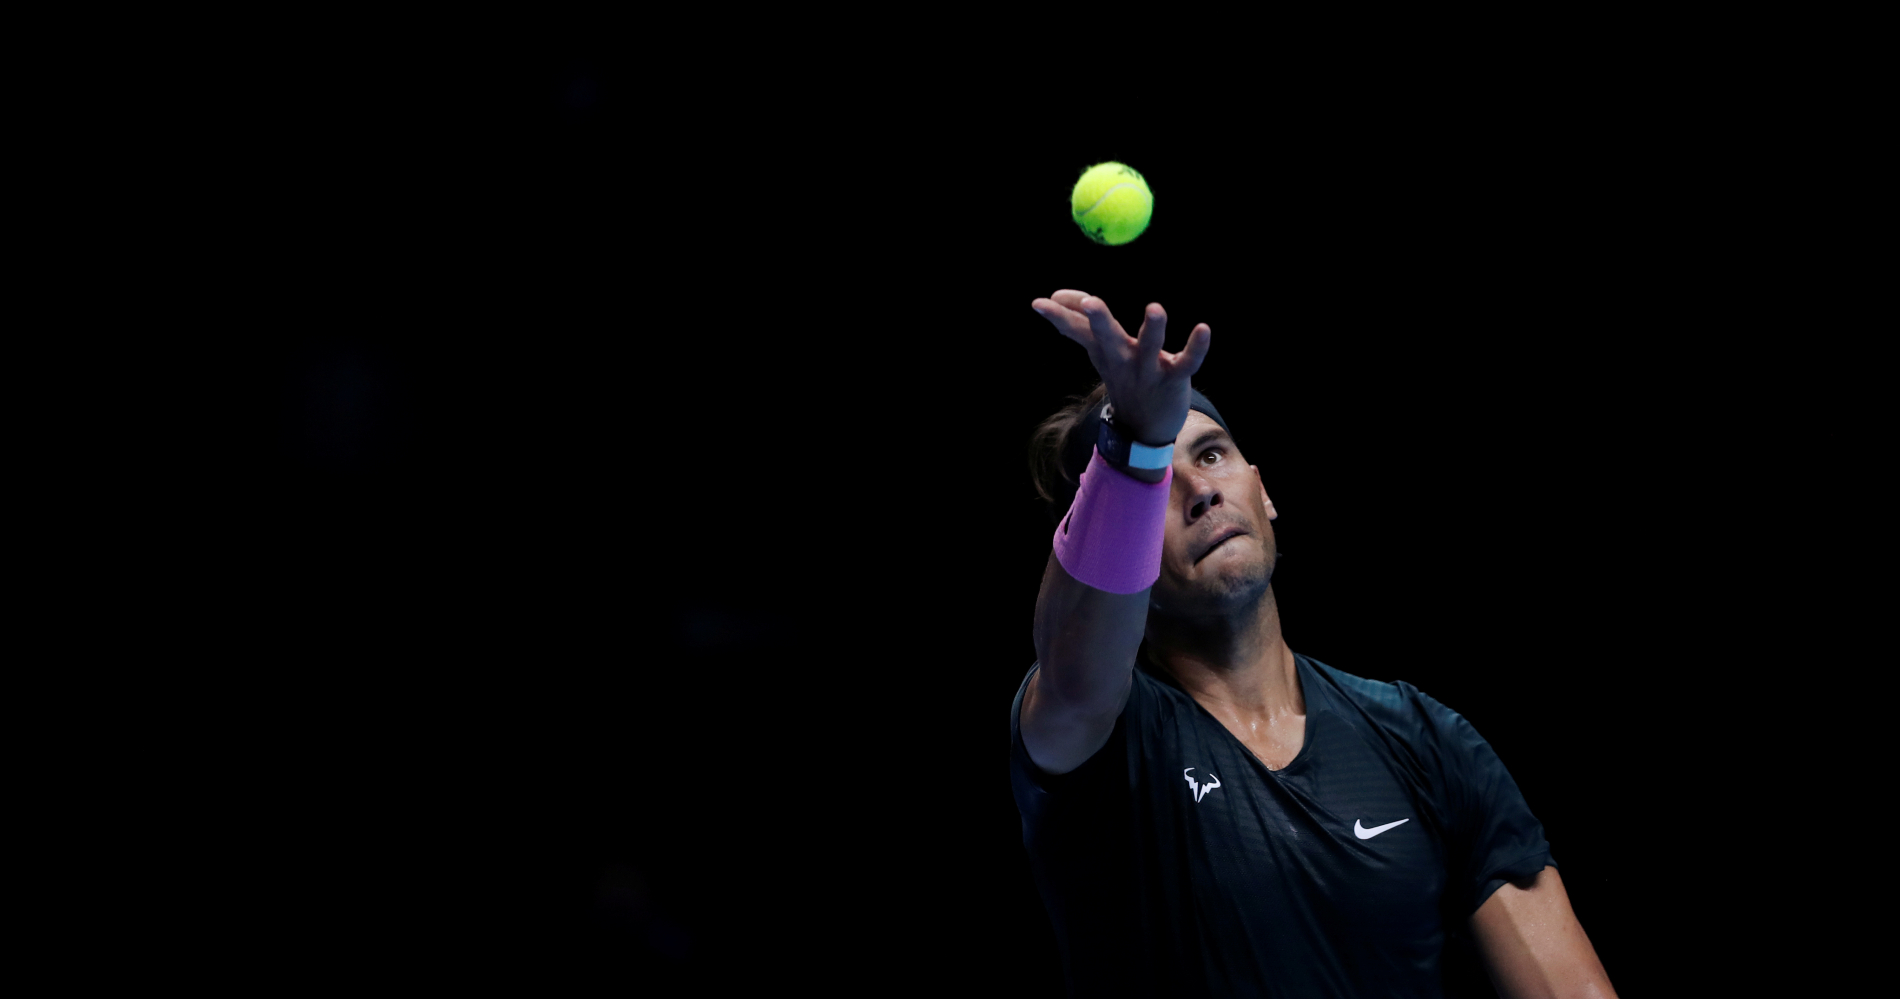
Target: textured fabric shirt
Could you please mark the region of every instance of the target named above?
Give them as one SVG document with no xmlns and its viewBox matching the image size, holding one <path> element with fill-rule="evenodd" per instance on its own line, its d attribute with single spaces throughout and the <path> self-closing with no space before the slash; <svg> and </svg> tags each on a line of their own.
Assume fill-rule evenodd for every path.
<svg viewBox="0 0 1900 999">
<path fill-rule="evenodd" d="M 1137 667 L 1130 697 L 1106 745 L 1073 773 L 1043 774 L 1024 749 L 1019 726 L 1023 684 L 1012 707 L 1012 784 L 1036 881 L 1055 927 L 1070 991 L 1077 996 L 1440 996 L 1446 943 L 1500 884 L 1533 876 L 1552 862 L 1542 829 L 1500 759 L 1466 720 L 1409 684 L 1366 680 L 1295 655 L 1307 712 L 1303 746 L 1287 767 L 1272 771 L 1214 717 L 1160 672 Z"/>
</svg>

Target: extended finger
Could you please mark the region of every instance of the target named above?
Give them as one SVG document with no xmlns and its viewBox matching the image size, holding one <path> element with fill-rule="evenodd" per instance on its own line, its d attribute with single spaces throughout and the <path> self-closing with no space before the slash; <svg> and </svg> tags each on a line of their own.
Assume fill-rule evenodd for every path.
<svg viewBox="0 0 1900 999">
<path fill-rule="evenodd" d="M 1125 331 L 1114 318 L 1104 300 L 1094 296 L 1087 296 L 1079 302 L 1081 312 L 1087 316 L 1098 346 L 1105 347 L 1112 345 L 1121 346 L 1126 344 L 1129 339 Z"/>
<path fill-rule="evenodd" d="M 1163 364 L 1170 374 L 1191 378 L 1197 373 L 1205 359 L 1211 343 L 1211 327 L 1204 323 L 1196 326 L 1190 334 L 1188 341 L 1183 350 L 1170 356 L 1164 356 Z"/>
<path fill-rule="evenodd" d="M 1072 289 L 1061 289 L 1048 297 L 1069 309 L 1079 309 L 1082 299 L 1088 297 L 1088 293 Z"/>
<path fill-rule="evenodd" d="M 1154 359 L 1160 355 L 1165 336 L 1167 319 L 1165 311 L 1158 303 L 1150 303 L 1144 312 L 1144 318 L 1138 334 L 1136 356 L 1140 366 L 1139 370 L 1152 370 Z"/>
<path fill-rule="evenodd" d="M 1051 299 L 1039 298 L 1031 302 L 1032 308 L 1066 336 L 1093 350 L 1095 341 L 1087 315 L 1069 308 Z"/>
</svg>

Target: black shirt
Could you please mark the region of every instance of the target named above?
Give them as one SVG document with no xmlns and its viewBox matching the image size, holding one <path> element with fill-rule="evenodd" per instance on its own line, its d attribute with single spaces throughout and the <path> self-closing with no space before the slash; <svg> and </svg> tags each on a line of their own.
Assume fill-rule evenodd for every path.
<svg viewBox="0 0 1900 999">
<path fill-rule="evenodd" d="M 1552 861 L 1542 830 L 1499 758 L 1466 720 L 1409 684 L 1365 680 L 1295 655 L 1307 711 L 1304 744 L 1288 766 L 1273 772 L 1198 703 L 1159 672 L 1137 667 L 1131 694 L 1107 744 L 1076 771 L 1059 776 L 1042 773 L 1027 756 L 1019 729 L 1022 689 L 1012 707 L 1012 784 L 1036 881 L 1054 924 L 1073 995 L 1439 996 L 1445 942 L 1502 883 L 1531 877 Z"/>
</svg>

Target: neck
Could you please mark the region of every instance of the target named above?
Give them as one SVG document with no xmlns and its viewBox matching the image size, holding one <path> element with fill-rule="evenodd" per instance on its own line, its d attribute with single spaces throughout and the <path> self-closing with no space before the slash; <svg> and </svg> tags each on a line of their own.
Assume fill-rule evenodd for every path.
<svg viewBox="0 0 1900 999">
<path fill-rule="evenodd" d="M 1200 617 L 1180 617 L 1169 614 L 1150 613 L 1146 632 L 1150 659 L 1167 670 L 1189 694 L 1212 710 L 1211 701 L 1250 714 L 1277 715 L 1289 713 L 1304 716 L 1305 707 L 1293 656 L 1283 640 L 1279 615 L 1272 588 L 1268 586 L 1257 601 L 1229 613 Z"/>
</svg>

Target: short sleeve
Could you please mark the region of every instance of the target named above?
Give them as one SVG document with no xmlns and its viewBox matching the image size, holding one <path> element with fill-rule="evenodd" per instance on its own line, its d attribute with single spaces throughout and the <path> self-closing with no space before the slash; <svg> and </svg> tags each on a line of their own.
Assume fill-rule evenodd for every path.
<svg viewBox="0 0 1900 999">
<path fill-rule="evenodd" d="M 1040 770 L 1029 757 L 1022 738 L 1020 714 L 1027 687 L 1039 668 L 1038 663 L 1032 665 L 1021 683 L 1010 708 L 1010 763 L 1012 792 L 1026 823 L 1041 812 L 1046 797 L 1051 776 Z"/>
<path fill-rule="evenodd" d="M 1108 743 L 1074 771 L 1060 775 L 1049 774 L 1040 769 L 1029 756 L 1021 734 L 1020 715 L 1028 684 L 1039 668 L 1039 663 L 1032 666 L 1019 687 L 1011 707 L 1010 721 L 1012 790 L 1027 829 L 1046 814 L 1052 795 L 1069 799 L 1115 791 L 1118 773 L 1116 763 L 1123 754 L 1123 722 L 1119 719 Z"/>
<path fill-rule="evenodd" d="M 1443 790 L 1449 829 L 1450 862 L 1455 876 L 1454 887 L 1468 893 L 1465 911 L 1474 912 L 1504 883 L 1528 880 L 1547 866 L 1555 866 L 1542 828 L 1502 760 L 1466 719 L 1423 693 L 1416 694 L 1433 729 L 1445 781 Z"/>
</svg>

